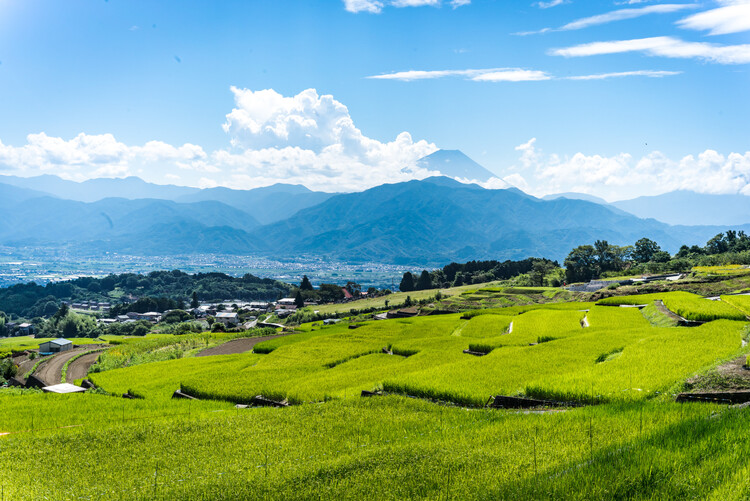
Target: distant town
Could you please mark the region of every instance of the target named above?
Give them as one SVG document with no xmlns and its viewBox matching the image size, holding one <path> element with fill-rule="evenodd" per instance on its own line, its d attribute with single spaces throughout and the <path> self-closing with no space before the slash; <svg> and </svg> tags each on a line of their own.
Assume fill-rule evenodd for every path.
<svg viewBox="0 0 750 501">
<path fill-rule="evenodd" d="M 52 282 L 71 280 L 85 276 L 99 277 L 119 273 L 146 273 L 157 270 L 179 269 L 189 273 L 220 272 L 235 276 L 249 273 L 262 278 L 269 278 L 286 282 L 297 282 L 304 273 L 314 282 L 335 282 L 344 278 L 354 279 L 364 287 L 393 288 L 410 267 L 376 263 L 348 263 L 324 260 L 319 258 L 302 258 L 291 261 L 277 261 L 251 256 L 236 256 L 213 254 L 204 254 L 165 256 L 135 256 L 115 253 L 82 257 L 76 254 L 68 254 L 37 247 L 21 249 L 0 246 L 0 287 L 6 287 L 19 283 L 35 282 L 42 285 Z"/>
</svg>

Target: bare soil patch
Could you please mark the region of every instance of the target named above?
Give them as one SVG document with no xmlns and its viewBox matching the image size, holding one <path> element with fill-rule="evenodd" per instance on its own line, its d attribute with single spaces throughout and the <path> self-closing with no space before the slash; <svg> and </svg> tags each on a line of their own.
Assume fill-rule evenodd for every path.
<svg viewBox="0 0 750 501">
<path fill-rule="evenodd" d="M 78 379 L 83 379 L 87 374 L 89 369 L 97 360 L 102 351 L 98 351 L 84 355 L 71 362 L 68 367 L 66 374 L 66 382 L 71 383 Z"/>
<path fill-rule="evenodd" d="M 289 334 L 276 335 L 250 338 L 245 338 L 235 339 L 214 347 L 202 351 L 196 355 L 197 357 L 219 355 L 224 355 L 244 353 L 252 350 L 255 345 L 261 342 L 284 336 Z"/>
<path fill-rule="evenodd" d="M 693 377 L 687 380 L 684 386 L 686 391 L 716 391 L 739 390 L 750 390 L 750 370 L 743 367 L 747 356 L 743 356 L 728 362 L 704 374 Z"/>
<path fill-rule="evenodd" d="M 42 363 L 37 370 L 34 375 L 38 378 L 42 380 L 48 385 L 53 385 L 61 383 L 62 374 L 62 370 L 66 362 L 72 358 L 80 354 L 97 347 L 96 345 L 87 345 L 87 346 L 63 352 L 56 355 L 52 358 Z"/>
</svg>

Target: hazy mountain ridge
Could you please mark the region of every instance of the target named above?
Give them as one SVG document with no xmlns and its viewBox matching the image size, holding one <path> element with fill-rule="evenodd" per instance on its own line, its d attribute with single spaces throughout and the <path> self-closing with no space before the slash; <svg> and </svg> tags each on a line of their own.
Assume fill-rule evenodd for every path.
<svg viewBox="0 0 750 501">
<path fill-rule="evenodd" d="M 439 264 L 476 259 L 522 259 L 532 255 L 562 260 L 573 247 L 603 239 L 622 246 L 645 236 L 658 241 L 666 251 L 675 252 L 681 244 L 702 244 L 727 228 L 750 231 L 750 208 L 750 199 L 740 195 L 703 195 L 687 191 L 608 204 L 595 196 L 564 192 L 538 199 L 515 188 L 487 190 L 476 184 L 462 184 L 447 176 L 378 186 L 361 192 L 338 194 L 315 192 L 301 185 L 281 184 L 250 190 L 237 190 L 221 187 L 205 189 L 155 185 L 136 178 L 91 180 L 79 184 L 49 175 L 26 179 L 3 176 L 0 181 L 9 180 L 27 187 L 0 183 L 0 244 L 59 246 L 89 252 L 107 251 L 147 255 L 204 253 L 249 254 L 281 258 L 309 255 L 349 261 L 371 261 L 408 264 Z M 465 179 L 494 175 L 459 151 L 440 150 L 419 161 L 424 165 L 450 165 L 447 174 Z M 663 220 L 677 221 L 735 221 L 719 224 L 669 226 Z M 97 201 L 84 201 L 65 198 L 91 198 L 98 195 Z M 101 198 L 114 192 L 128 196 Z M 161 198 L 147 198 L 148 193 L 159 193 Z"/>
<path fill-rule="evenodd" d="M 672 225 L 733 225 L 750 223 L 750 196 L 734 194 L 705 194 L 681 190 L 654 196 L 646 196 L 628 200 L 613 202 L 613 206 L 642 218 L 654 218 Z"/>
</svg>

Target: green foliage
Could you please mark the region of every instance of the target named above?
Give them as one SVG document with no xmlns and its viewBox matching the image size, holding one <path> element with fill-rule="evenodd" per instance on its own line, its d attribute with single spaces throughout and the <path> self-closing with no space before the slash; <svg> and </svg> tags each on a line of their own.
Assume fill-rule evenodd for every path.
<svg viewBox="0 0 750 501">
<path fill-rule="evenodd" d="M 48 320 L 43 322 L 38 328 L 39 335 L 43 337 L 56 338 L 62 337 L 67 339 L 87 337 L 88 338 L 95 338 L 105 334 L 105 330 L 92 316 L 78 314 L 68 310 L 62 306 L 54 316 Z"/>
<path fill-rule="evenodd" d="M 313 287 L 310 281 L 306 275 L 303 275 L 302 281 L 301 281 L 299 289 L 305 291 L 309 291 L 313 290 Z"/>
<path fill-rule="evenodd" d="M 403 276 L 399 286 L 399 290 L 403 292 L 410 292 L 416 289 L 415 288 L 414 279 L 412 273 L 407 271 Z"/>
<path fill-rule="evenodd" d="M 0 380 L 7 380 L 16 375 L 18 371 L 18 367 L 16 366 L 11 358 L 7 358 L 0 360 Z"/>
<path fill-rule="evenodd" d="M 247 274 L 242 277 L 234 277 L 221 273 L 200 273 L 192 275 L 174 269 L 174 271 L 157 271 L 144 275 L 128 273 L 119 275 L 111 275 L 103 278 L 85 277 L 70 281 L 51 283 L 41 287 L 35 283 L 19 284 L 6 288 L 0 288 L 0 304 L 5 312 L 28 318 L 39 316 L 49 316 L 53 314 L 62 299 L 78 300 L 112 301 L 112 293 L 117 292 L 117 296 L 134 295 L 140 297 L 167 298 L 179 303 L 189 301 L 195 292 L 197 300 L 216 301 L 227 298 L 235 298 L 241 300 L 275 300 L 279 294 L 287 295 L 290 289 L 290 285 L 270 279 L 263 279 Z M 175 305 L 158 310 L 171 309 L 180 305 Z M 155 311 L 156 307 L 144 311 Z"/>
<path fill-rule="evenodd" d="M 189 320 L 193 318 L 193 316 L 187 312 L 183 310 L 177 309 L 178 310 L 173 310 L 164 315 L 162 319 L 162 322 L 169 324 L 184 322 Z"/>
</svg>

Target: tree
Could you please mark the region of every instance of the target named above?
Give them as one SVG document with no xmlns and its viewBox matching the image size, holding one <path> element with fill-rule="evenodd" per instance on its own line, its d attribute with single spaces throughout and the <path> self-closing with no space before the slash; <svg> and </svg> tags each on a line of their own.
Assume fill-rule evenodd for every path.
<svg viewBox="0 0 750 501">
<path fill-rule="evenodd" d="M 531 272 L 529 274 L 531 279 L 534 284 L 540 286 L 540 287 L 545 285 L 545 277 L 557 268 L 553 262 L 541 259 L 534 262 Z"/>
<path fill-rule="evenodd" d="M 191 299 L 191 303 L 190 305 L 192 309 L 197 309 L 200 305 L 198 298 L 197 292 L 193 291 Z"/>
<path fill-rule="evenodd" d="M 356 297 L 360 296 L 361 292 L 361 285 L 357 283 L 352 281 L 348 281 L 345 286 L 347 290 L 352 296 Z"/>
<path fill-rule="evenodd" d="M 408 307 L 412 306 L 413 303 L 411 298 L 408 294 L 404 302 L 404 304 L 407 308 Z"/>
<path fill-rule="evenodd" d="M 654 241 L 644 237 L 640 239 L 635 243 L 635 247 L 632 256 L 635 261 L 641 263 L 651 262 L 655 253 L 661 250 L 660 246 Z"/>
<path fill-rule="evenodd" d="M 568 283 L 575 282 L 588 281 L 595 277 L 598 273 L 598 265 L 596 257 L 596 251 L 594 247 L 590 245 L 584 245 L 574 248 L 568 255 L 564 262 L 566 270 L 566 279 Z"/>
<path fill-rule="evenodd" d="M 430 274 L 427 270 L 423 270 L 417 282 L 415 289 L 418 290 L 424 290 L 432 288 L 432 282 Z"/>
<path fill-rule="evenodd" d="M 305 291 L 309 291 L 313 290 L 313 287 L 311 283 L 306 275 L 303 275 L 302 281 L 301 281 L 299 289 Z"/>
<path fill-rule="evenodd" d="M 68 315 L 69 309 L 68 305 L 64 303 L 63 303 L 59 308 L 55 314 L 53 315 L 53 319 L 56 323 Z"/>
<path fill-rule="evenodd" d="M 303 308 L 304 306 L 304 300 L 300 291 L 299 289 L 296 294 L 294 299 L 294 303 L 297 308 Z"/>
<path fill-rule="evenodd" d="M 399 288 L 403 292 L 407 292 L 414 291 L 414 278 L 410 271 L 406 271 L 403 276 Z"/>
<path fill-rule="evenodd" d="M 705 247 L 707 254 L 720 254 L 729 251 L 729 245 L 727 241 L 722 233 L 715 236 L 708 241 Z"/>
</svg>

